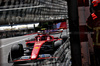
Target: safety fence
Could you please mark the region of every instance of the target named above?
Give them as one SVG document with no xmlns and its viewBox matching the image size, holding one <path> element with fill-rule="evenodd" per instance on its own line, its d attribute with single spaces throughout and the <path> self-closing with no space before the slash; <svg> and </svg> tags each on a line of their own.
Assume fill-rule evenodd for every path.
<svg viewBox="0 0 100 66">
<path fill-rule="evenodd" d="M 60 19 L 64 19 L 68 18 L 67 11 L 68 11 L 67 8 L 67 2 L 64 0 L 0 0 L 0 24 L 7 23 L 11 24 L 14 23 L 18 23 L 23 22 L 21 23 L 28 22 L 41 21 L 56 20 Z"/>
</svg>

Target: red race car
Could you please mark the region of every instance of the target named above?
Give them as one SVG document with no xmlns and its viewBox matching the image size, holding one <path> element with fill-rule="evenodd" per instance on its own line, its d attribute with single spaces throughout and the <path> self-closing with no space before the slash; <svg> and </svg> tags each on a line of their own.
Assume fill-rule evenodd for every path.
<svg viewBox="0 0 100 66">
<path fill-rule="evenodd" d="M 35 38 L 30 40 L 26 40 L 26 46 L 24 49 L 22 44 L 14 44 L 11 48 L 11 50 L 8 55 L 8 63 L 18 63 L 22 62 L 20 63 L 24 62 L 27 63 L 25 62 L 29 62 L 33 61 L 31 62 L 39 60 L 44 60 L 48 58 L 54 58 L 52 56 L 54 53 L 59 47 L 61 45 L 66 41 L 67 37 L 68 36 L 62 36 L 61 38 L 50 36 L 52 35 L 46 34 L 37 34 L 39 35 L 35 36 Z"/>
</svg>

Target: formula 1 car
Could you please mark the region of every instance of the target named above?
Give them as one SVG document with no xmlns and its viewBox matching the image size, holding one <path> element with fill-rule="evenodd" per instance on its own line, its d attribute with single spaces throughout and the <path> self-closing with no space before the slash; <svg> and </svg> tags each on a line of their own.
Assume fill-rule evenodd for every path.
<svg viewBox="0 0 100 66">
<path fill-rule="evenodd" d="M 56 29 L 51 32 L 48 33 L 50 34 L 54 34 L 63 32 L 63 29 Z"/>
<path fill-rule="evenodd" d="M 24 63 L 31 62 L 40 60 L 44 60 L 50 58 L 54 58 L 52 56 L 54 53 L 59 47 L 61 45 L 66 41 L 67 37 L 68 36 L 63 36 L 59 38 L 58 37 L 54 37 L 48 34 L 41 34 L 43 35 L 38 34 L 38 35 L 34 37 L 36 38 L 29 40 L 25 40 L 26 42 L 26 46 L 24 49 L 22 44 L 16 44 L 12 45 L 11 50 L 8 55 L 8 63 L 23 63 L 26 62 Z"/>
</svg>

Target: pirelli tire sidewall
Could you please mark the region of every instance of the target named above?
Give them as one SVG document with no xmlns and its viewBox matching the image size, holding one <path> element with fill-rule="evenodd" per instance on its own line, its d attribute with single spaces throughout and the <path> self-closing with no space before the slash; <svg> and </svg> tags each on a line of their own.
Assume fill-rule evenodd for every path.
<svg viewBox="0 0 100 66">
<path fill-rule="evenodd" d="M 14 59 L 20 57 L 24 54 L 23 45 L 21 44 L 16 44 L 12 46 L 11 49 L 11 55 L 12 59 Z"/>
</svg>

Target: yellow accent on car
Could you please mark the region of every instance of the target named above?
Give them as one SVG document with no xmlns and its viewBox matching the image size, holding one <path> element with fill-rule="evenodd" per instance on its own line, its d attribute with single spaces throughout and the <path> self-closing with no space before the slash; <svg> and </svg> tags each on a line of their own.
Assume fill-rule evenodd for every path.
<svg viewBox="0 0 100 66">
<path fill-rule="evenodd" d="M 41 30 L 46 30 L 46 28 L 41 28 Z"/>
<path fill-rule="evenodd" d="M 40 47 L 35 47 L 35 49 L 38 49 Z"/>
</svg>

